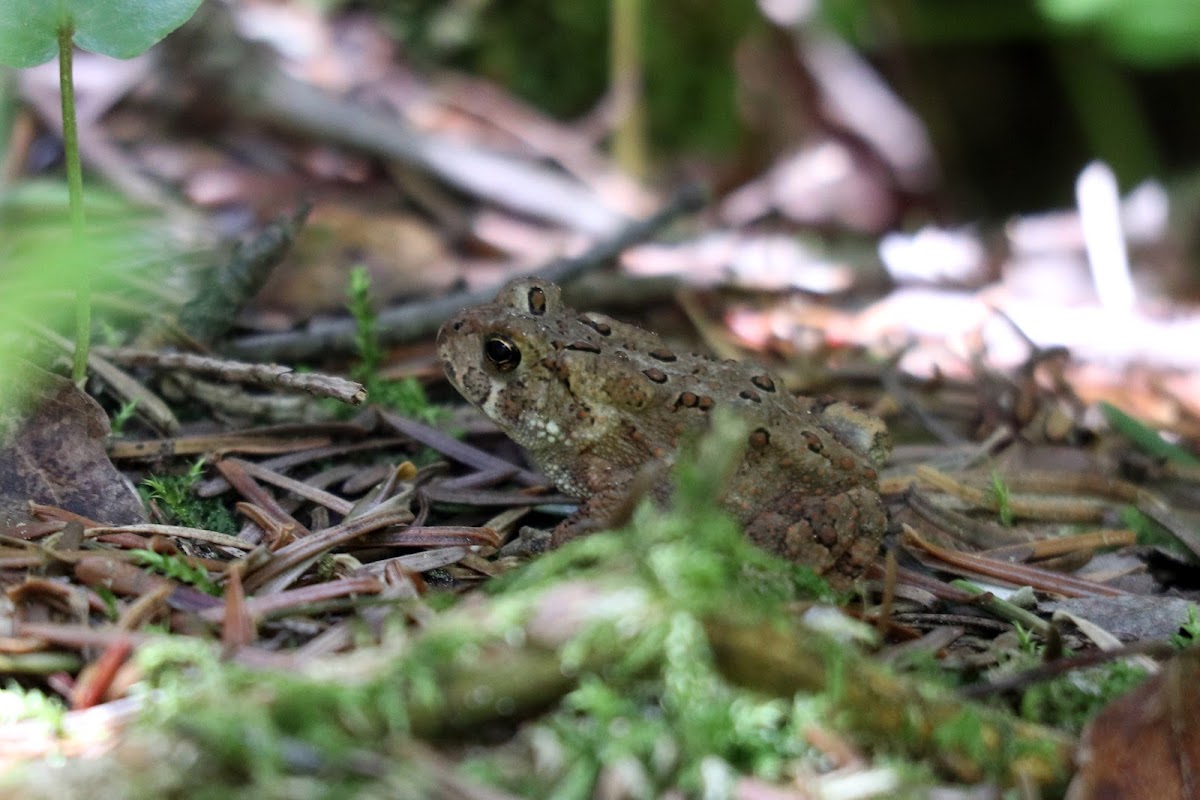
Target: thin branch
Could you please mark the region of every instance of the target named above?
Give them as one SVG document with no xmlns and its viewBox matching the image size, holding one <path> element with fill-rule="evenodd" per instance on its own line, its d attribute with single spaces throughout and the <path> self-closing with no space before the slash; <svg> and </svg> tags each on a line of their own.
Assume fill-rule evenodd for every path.
<svg viewBox="0 0 1200 800">
<path fill-rule="evenodd" d="M 366 397 L 366 389 L 359 383 L 335 376 L 318 373 L 297 373 L 290 367 L 277 364 L 250 363 L 194 354 L 162 352 L 127 348 L 96 347 L 93 351 L 112 362 L 128 366 L 147 367 L 160 370 L 178 370 L 215 376 L 224 381 L 306 392 L 317 397 L 329 397 L 351 405 L 360 405 Z"/>
</svg>

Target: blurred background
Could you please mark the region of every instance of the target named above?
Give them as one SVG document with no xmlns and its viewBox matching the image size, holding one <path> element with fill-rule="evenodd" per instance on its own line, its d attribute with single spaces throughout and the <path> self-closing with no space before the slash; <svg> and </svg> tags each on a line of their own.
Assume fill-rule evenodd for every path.
<svg viewBox="0 0 1200 800">
<path fill-rule="evenodd" d="M 927 147 L 929 189 L 937 188 L 948 211 L 959 217 L 985 218 L 1071 203 L 1074 174 L 1095 157 L 1109 163 L 1127 188 L 1147 178 L 1186 177 L 1195 167 L 1200 124 L 1193 110 L 1200 60 L 1200 8 L 1187 0 L 1045 0 L 996 3 L 985 0 L 773 0 L 761 3 L 666 0 L 639 4 L 644 57 L 646 127 L 656 165 L 667 170 L 680 159 L 701 158 L 721 167 L 723 179 L 733 184 L 766 165 L 779 148 L 815 128 L 880 101 L 859 69 L 869 70 L 919 121 L 922 132 L 895 130 L 890 135 L 923 135 L 927 142 L 907 142 L 909 148 Z M 414 61 L 465 70 L 496 82 L 559 119 L 578 119 L 593 111 L 609 87 L 609 21 L 618 3 L 495 2 L 384 2 L 366 5 L 382 12 Z M 840 62 L 827 48 L 849 47 Z M 848 96 L 822 97 L 836 88 Z M 910 121 L 891 120 L 898 129 Z"/>
</svg>

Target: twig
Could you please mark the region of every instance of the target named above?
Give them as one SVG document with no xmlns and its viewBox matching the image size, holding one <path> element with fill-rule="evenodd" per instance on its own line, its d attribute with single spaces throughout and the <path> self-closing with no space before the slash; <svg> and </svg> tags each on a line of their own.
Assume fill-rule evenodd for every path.
<svg viewBox="0 0 1200 800">
<path fill-rule="evenodd" d="M 260 231 L 252 240 L 239 244 L 228 262 L 215 271 L 179 312 L 178 324 L 191 338 L 204 343 L 213 342 L 225 335 L 234 324 L 239 313 L 264 285 L 273 270 L 285 257 L 307 218 L 310 206 L 302 202 L 297 209 L 288 214 L 281 215 Z"/>
<path fill-rule="evenodd" d="M 245 599 L 245 613 L 257 621 L 286 612 L 297 606 L 348 596 L 374 595 L 380 592 L 386 587 L 374 576 L 364 576 L 327 581 L 323 583 L 252 598 Z M 199 611 L 200 617 L 211 622 L 220 622 L 225 612 L 224 605 Z"/>
<path fill-rule="evenodd" d="M 92 373 L 106 382 L 111 392 L 123 402 L 136 401 L 138 414 L 148 421 L 155 429 L 167 433 L 173 433 L 180 428 L 179 422 L 165 402 L 147 388 L 98 353 L 98 348 L 90 348 L 87 364 Z M 27 322 L 27 328 L 69 354 L 75 353 L 75 343 L 40 324 Z"/>
<path fill-rule="evenodd" d="M 1071 597 L 1122 596 L 1130 593 L 1103 584 L 1025 565 L 1008 563 L 969 553 L 939 547 L 925 540 L 911 526 L 903 525 L 902 543 L 911 550 L 924 551 L 955 570 L 963 570 L 1018 585 L 1027 585 Z"/>
<path fill-rule="evenodd" d="M 359 383 L 335 376 L 318 373 L 297 373 L 290 367 L 277 364 L 250 363 L 194 354 L 162 352 L 129 348 L 94 347 L 93 352 L 113 362 L 128 366 L 148 367 L 163 370 L 184 370 L 189 372 L 214 375 L 224 381 L 252 384 L 267 387 L 303 391 L 317 397 L 329 397 L 351 405 L 360 405 L 366 397 L 366 389 Z"/>
<path fill-rule="evenodd" d="M 436 429 L 395 413 L 379 409 L 380 418 L 387 427 L 437 451 L 449 458 L 480 470 L 492 471 L 515 470 L 512 474 L 515 480 L 527 486 L 545 486 L 550 482 L 536 471 L 518 468 L 514 464 L 456 439 Z"/>
<path fill-rule="evenodd" d="M 1008 504 L 1014 516 L 1029 519 L 1063 522 L 1097 522 L 1102 521 L 1112 502 L 1089 498 L 1035 497 L 1023 495 L 1010 497 Z M 994 493 L 988 490 L 968 485 L 930 467 L 919 465 L 916 469 L 917 477 L 928 484 L 977 507 L 995 512 L 999 510 L 1000 504 Z M 1037 486 L 1038 491 L 1053 491 L 1052 487 Z M 1022 480 L 1021 486 L 1030 486 L 1028 480 Z M 1011 481 L 1006 475 L 1005 480 Z"/>
<path fill-rule="evenodd" d="M 214 545 L 233 548 L 243 551 L 251 550 L 253 546 L 245 541 L 229 535 L 203 529 L 181 526 L 157 524 L 135 524 L 120 526 L 85 526 L 87 539 L 114 534 L 129 533 L 141 535 L 166 536 L 204 542 Z"/>
<path fill-rule="evenodd" d="M 354 504 L 333 494 L 306 484 L 251 462 L 235 458 L 225 458 L 222 463 L 226 465 L 235 464 L 248 475 L 262 482 L 270 484 L 343 515 L 349 514 Z"/>
<path fill-rule="evenodd" d="M 611 198 L 614 206 L 626 209 L 631 213 L 640 213 L 653 207 L 657 202 L 653 194 L 600 153 L 599 142 L 608 135 L 612 125 L 607 122 L 599 136 L 585 130 L 576 122 L 564 123 L 551 118 L 539 109 L 516 98 L 493 82 L 462 75 L 452 75 L 438 80 L 440 102 L 449 108 L 477 119 L 519 142 L 531 156 L 541 160 L 551 160 L 602 198 Z"/>
<path fill-rule="evenodd" d="M 331 549 L 345 544 L 376 530 L 413 521 L 413 514 L 406 509 L 382 511 L 348 519 L 338 525 L 300 538 L 274 552 L 270 561 L 248 575 L 244 580 L 246 591 L 266 595 L 280 591 L 288 586 L 323 555 Z"/>
<path fill-rule="evenodd" d="M 1021 532 L 989 521 L 972 518 L 966 515 L 940 505 L 925 493 L 914 488 L 905 495 L 906 503 L 918 516 L 952 536 L 957 540 L 977 548 L 994 548 L 1000 545 L 1029 545 L 1028 537 Z"/>
<path fill-rule="evenodd" d="M 232 420 L 251 420 L 271 424 L 303 424 L 316 425 L 336 420 L 336 408 L 314 401 L 312 397 L 304 394 L 289 394 L 257 391 L 253 388 L 223 381 L 207 380 L 183 371 L 174 371 L 163 376 L 162 385 L 164 396 L 177 401 L 187 401 L 206 407 L 213 418 Z"/>
<path fill-rule="evenodd" d="M 978 605 L 1002 620 L 1018 624 L 1043 636 L 1049 635 L 1051 624 L 1033 613 L 1001 598 L 964 579 L 956 579 L 951 581 L 951 585 L 964 590 L 976 596 Z"/>
<path fill-rule="evenodd" d="M 390 438 L 375 438 L 369 441 L 335 445 L 286 454 L 278 457 L 258 462 L 259 467 L 283 473 L 296 466 L 361 452 L 400 446 L 409 443 L 407 438 L 394 437 Z M 199 483 L 194 490 L 197 496 L 207 498 L 216 496 L 228 490 L 231 486 L 223 477 L 217 476 Z"/>
<path fill-rule="evenodd" d="M 966 443 L 965 439 L 950 428 L 939 419 L 927 411 L 914 394 L 905 387 L 893 363 L 884 370 L 881 377 L 882 384 L 886 392 L 893 396 L 900 405 L 919 420 L 921 424 L 941 442 L 947 445 L 962 445 Z"/>
<path fill-rule="evenodd" d="M 995 710 L 966 702 L 953 694 L 890 673 L 859 656 L 835 654 L 823 637 L 801 626 L 747 625 L 744 620 L 708 619 L 705 626 L 719 670 L 734 683 L 790 698 L 798 691 L 826 691 L 833 681 L 840 689 L 834 693 L 838 719 L 863 739 L 936 757 L 961 780 L 976 781 L 983 777 L 984 761 L 1008 770 L 1008 781 L 1024 771 L 1045 786 L 1058 785 L 1069 772 L 1073 741 L 1053 730 L 1016 719 Z M 970 746 L 938 734 L 949 725 L 969 722 L 981 749 L 968 755 L 960 749 Z"/>
<path fill-rule="evenodd" d="M 1093 551 L 1099 548 L 1131 547 L 1136 545 L 1136 533 L 1131 530 L 1101 530 L 1085 533 L 995 547 L 979 554 L 990 558 L 1015 562 L 1025 562 L 1035 560 L 1043 560 L 1082 551 Z"/>
<path fill-rule="evenodd" d="M 108 448 L 109 457 L 113 459 L 129 458 L 134 459 L 156 459 L 174 456 L 238 453 L 247 454 L 281 454 L 329 446 L 331 442 L 330 436 L 289 437 L 283 434 L 275 436 L 236 431 L 226 434 L 210 434 L 166 439 L 112 442 Z"/>
</svg>

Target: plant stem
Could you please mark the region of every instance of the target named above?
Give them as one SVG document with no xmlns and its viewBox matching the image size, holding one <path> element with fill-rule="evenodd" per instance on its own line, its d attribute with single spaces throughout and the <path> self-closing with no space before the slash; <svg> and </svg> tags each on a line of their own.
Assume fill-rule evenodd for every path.
<svg viewBox="0 0 1200 800">
<path fill-rule="evenodd" d="M 610 35 L 610 86 L 618 119 L 613 140 L 614 157 L 621 168 L 636 179 L 644 178 L 648 163 L 642 78 L 643 0 L 611 0 Z"/>
<path fill-rule="evenodd" d="M 71 227 L 75 254 L 82 255 L 85 223 L 83 201 L 82 172 L 79 154 L 78 136 L 73 85 L 73 26 L 65 25 L 58 31 L 60 89 L 62 109 L 63 142 L 68 183 Z M 91 328 L 90 297 L 90 266 L 83 261 L 79 268 L 76 302 L 76 328 L 75 347 L 71 379 L 81 387 L 86 380 Z"/>
<path fill-rule="evenodd" d="M 1121 186 L 1129 187 L 1149 176 L 1163 173 L 1155 138 L 1139 100 L 1138 92 L 1126 71 L 1098 54 L 1093 46 L 1086 42 L 1063 41 L 1052 46 L 1051 51 L 1056 63 L 1060 83 L 1065 89 L 1092 155 L 1108 164 L 1118 176 Z"/>
</svg>

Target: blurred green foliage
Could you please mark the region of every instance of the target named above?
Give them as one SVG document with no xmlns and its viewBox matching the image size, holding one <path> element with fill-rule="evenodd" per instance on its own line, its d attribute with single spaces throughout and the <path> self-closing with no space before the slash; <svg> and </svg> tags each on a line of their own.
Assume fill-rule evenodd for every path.
<svg viewBox="0 0 1200 800">
<path fill-rule="evenodd" d="M 1124 189 L 1150 178 L 1173 180 L 1196 163 L 1195 142 L 1200 134 L 1200 114 L 1194 111 L 1195 84 L 1200 74 L 1200 2 L 1189 0 L 821 0 L 825 24 L 867 56 L 927 124 L 949 191 L 965 216 L 999 216 L 1072 202 L 1071 187 L 1080 166 L 1095 158 L 1113 167 Z"/>
<path fill-rule="evenodd" d="M 1173 464 L 1186 467 L 1200 467 L 1200 460 L 1185 448 L 1168 441 L 1155 430 L 1108 402 L 1103 401 L 1098 404 L 1099 410 L 1112 429 L 1128 438 L 1139 450 L 1156 459 L 1161 459 Z"/>
<path fill-rule="evenodd" d="M 948 194 L 964 216 L 1002 218 L 1014 212 L 1070 203 L 1074 177 L 1081 165 L 1097 157 L 1111 165 L 1124 188 L 1150 177 L 1169 178 L 1193 163 L 1200 118 L 1188 105 L 1200 68 L 1200 0 L 820 0 L 820 19 L 826 28 L 858 49 L 927 124 Z M 409 59 L 483 76 L 504 86 L 534 106 L 567 121 L 595 108 L 608 89 L 611 3 L 606 0 L 370 0 L 391 24 Z M 754 3 L 729 0 L 656 0 L 644 3 L 644 109 L 651 149 L 662 164 L 679 155 L 728 156 L 743 167 L 754 168 L 766 134 L 795 132 L 766 130 L 772 123 L 741 118 L 738 104 L 754 101 L 751 92 L 762 74 L 740 74 L 736 54 L 787 46 L 788 31 L 771 28 Z M 776 76 L 784 86 L 804 80 L 798 67 L 796 76 Z M 820 22 L 806 30 L 819 34 Z"/>
<path fill-rule="evenodd" d="M 1200 60 L 1200 3 L 1195 0 L 1039 0 L 1038 6 L 1046 17 L 1065 26 L 1095 33 L 1119 55 L 1134 62 L 1146 65 L 1167 65 L 1182 61 Z"/>
<path fill-rule="evenodd" d="M 1180 62 L 1200 60 L 1200 2 L 1193 0 L 972 0 L 822 0 L 824 19 L 850 41 L 867 46 L 898 35 L 909 42 L 922 44 L 983 43 L 1019 39 L 1039 39 L 1049 42 L 1066 34 L 1093 37 L 1118 57 L 1143 66 L 1169 66 Z"/>
<path fill-rule="evenodd" d="M 127 325 L 150 310 L 163 310 L 166 270 L 184 257 L 180 246 L 165 231 L 162 219 L 153 213 L 136 210 L 116 194 L 99 187 L 90 187 L 85 203 L 90 222 L 84 241 L 74 243 L 67 212 L 69 192 L 62 181 L 29 181 L 0 191 L 0 405 L 18 402 L 27 374 L 22 365 L 28 360 L 43 366 L 55 354 L 36 348 L 37 339 L 28 327 L 33 323 L 63 332 L 69 330 L 74 311 L 74 293 L 82 275 L 91 272 L 94 289 L 103 305 L 106 298 L 114 299 L 113 307 L 102 309 L 96 320 L 116 326 L 123 321 Z"/>
<path fill-rule="evenodd" d="M 565 120 L 585 113 L 597 105 L 608 89 L 608 30 L 610 9 L 607 0 L 487 0 L 447 3 L 440 0 L 375 0 L 374 5 L 387 16 L 413 55 L 478 74 L 502 84 L 533 105 Z M 664 151 L 728 152 L 738 144 L 742 129 L 736 109 L 736 76 L 732 54 L 745 35 L 763 23 L 754 4 L 743 0 L 656 0 L 645 4 L 643 39 L 645 98 L 652 147 Z"/>
</svg>

